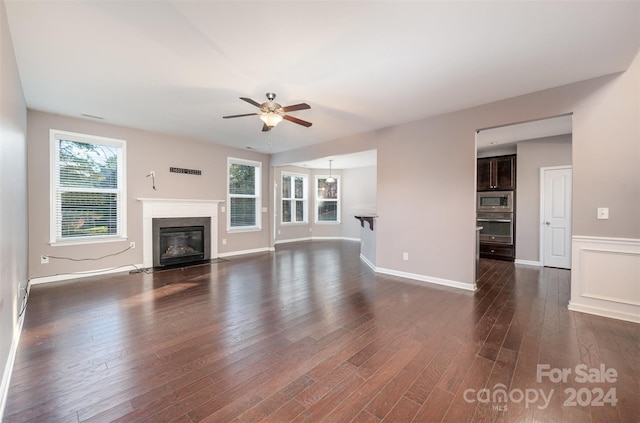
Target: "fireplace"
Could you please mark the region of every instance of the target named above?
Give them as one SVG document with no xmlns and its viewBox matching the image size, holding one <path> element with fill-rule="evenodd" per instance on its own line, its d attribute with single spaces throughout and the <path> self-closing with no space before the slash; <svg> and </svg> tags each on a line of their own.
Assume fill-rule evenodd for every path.
<svg viewBox="0 0 640 423">
<path fill-rule="evenodd" d="M 211 221 L 210 217 L 183 217 L 179 218 L 152 218 L 153 266 L 158 267 L 194 264 L 211 259 L 210 242 Z"/>
<path fill-rule="evenodd" d="M 143 234 L 142 238 L 143 254 L 143 267 L 148 268 L 156 266 L 158 262 L 154 262 L 154 249 L 159 248 L 154 246 L 154 241 L 157 237 L 153 230 L 153 223 L 154 219 L 175 218 L 186 218 L 191 217 L 209 219 L 209 242 L 205 241 L 205 260 L 218 257 L 218 206 L 224 200 L 196 199 L 144 198 L 138 198 L 142 205 L 142 224 Z M 201 223 L 179 224 L 181 225 L 164 225 L 169 227 L 186 226 L 207 226 Z"/>
</svg>

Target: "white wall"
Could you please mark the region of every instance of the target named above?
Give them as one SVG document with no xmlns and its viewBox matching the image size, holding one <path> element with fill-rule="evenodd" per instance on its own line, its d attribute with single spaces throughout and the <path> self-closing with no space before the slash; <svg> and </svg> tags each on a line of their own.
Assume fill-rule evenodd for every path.
<svg viewBox="0 0 640 423">
<path fill-rule="evenodd" d="M 0 369 L 2 376 L 0 387 L 0 416 L 2 416 L 9 380 L 10 372 L 19 334 L 19 315 L 27 285 L 27 252 L 28 226 L 26 133 L 27 127 L 27 111 L 7 20 L 4 0 L 0 2 L 0 87 L 2 94 L 0 98 Z"/>
</svg>

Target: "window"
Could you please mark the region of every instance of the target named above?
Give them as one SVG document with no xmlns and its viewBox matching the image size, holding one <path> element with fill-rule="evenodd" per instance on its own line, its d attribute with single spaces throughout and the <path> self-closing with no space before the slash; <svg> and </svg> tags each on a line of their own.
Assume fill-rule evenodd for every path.
<svg viewBox="0 0 640 423">
<path fill-rule="evenodd" d="M 50 130 L 52 164 L 51 169 L 51 229 L 50 240 L 52 244 L 64 242 L 92 242 L 126 238 L 125 150 L 126 141 L 54 130 Z"/>
<path fill-rule="evenodd" d="M 340 178 L 333 176 L 336 180 L 335 182 L 328 182 L 325 180 L 329 177 L 321 176 L 316 176 L 316 223 L 329 222 L 336 223 L 340 223 Z"/>
<path fill-rule="evenodd" d="M 307 176 L 298 174 L 286 173 L 282 173 L 282 223 L 307 223 Z"/>
<path fill-rule="evenodd" d="M 261 200 L 260 196 L 261 178 L 261 163 L 252 161 L 230 158 L 228 160 L 228 229 L 245 230 L 256 230 L 261 228 Z"/>
</svg>

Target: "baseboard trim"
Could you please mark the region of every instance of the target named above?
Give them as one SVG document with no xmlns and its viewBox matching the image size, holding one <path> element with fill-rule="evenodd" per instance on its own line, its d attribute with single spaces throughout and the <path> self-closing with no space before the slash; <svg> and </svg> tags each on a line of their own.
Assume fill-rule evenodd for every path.
<svg viewBox="0 0 640 423">
<path fill-rule="evenodd" d="M 358 242 L 362 241 L 358 238 L 344 237 L 307 237 L 303 238 L 297 238 L 289 239 L 275 240 L 274 245 L 289 243 L 297 242 L 310 241 L 335 240 L 340 240 Z"/>
<path fill-rule="evenodd" d="M 461 289 L 469 291 L 476 291 L 476 284 L 471 284 L 434 277 L 389 269 L 377 267 L 373 269 L 378 273 L 380 273 L 414 280 L 416 281 L 423 282 Z"/>
<path fill-rule="evenodd" d="M 369 267 L 375 272 L 376 272 L 376 266 L 365 257 L 364 255 L 360 254 L 360 259 Z"/>
<path fill-rule="evenodd" d="M 16 324 L 16 331 L 14 334 L 7 361 L 4 370 L 0 387 L 0 421 L 4 414 L 11 378 L 16 356 L 25 316 L 26 312 L 26 304 L 24 304 L 25 309 Z"/>
<path fill-rule="evenodd" d="M 514 262 L 515 264 L 533 266 L 542 267 L 542 263 L 539 261 L 526 260 L 516 259 Z"/>
<path fill-rule="evenodd" d="M 75 279 L 91 277 L 123 272 L 133 270 L 143 269 L 144 268 L 143 264 L 131 264 L 116 268 L 100 269 L 93 271 L 70 273 L 47 276 L 31 278 L 29 284 L 34 285 Z"/>
<path fill-rule="evenodd" d="M 310 237 L 307 237 L 303 238 L 296 238 L 290 239 L 276 240 L 274 243 L 274 245 L 289 243 L 302 242 L 306 241 L 310 241 L 313 239 Z"/>
<path fill-rule="evenodd" d="M 358 238 L 344 237 L 312 237 L 311 239 L 312 241 L 319 240 L 336 240 L 349 241 L 358 242 L 362 241 Z"/>
<path fill-rule="evenodd" d="M 276 250 L 272 247 L 262 247 L 262 248 L 234 251 L 230 252 L 220 253 L 218 255 L 219 258 L 224 258 L 228 257 L 244 255 L 258 253 L 266 252 L 270 252 Z"/>
<path fill-rule="evenodd" d="M 640 323 L 640 315 L 638 314 L 619 311 L 581 304 L 577 304 L 570 302 L 568 306 L 568 310 L 579 312 L 595 315 L 603 317 L 626 321 L 634 323 Z"/>
</svg>

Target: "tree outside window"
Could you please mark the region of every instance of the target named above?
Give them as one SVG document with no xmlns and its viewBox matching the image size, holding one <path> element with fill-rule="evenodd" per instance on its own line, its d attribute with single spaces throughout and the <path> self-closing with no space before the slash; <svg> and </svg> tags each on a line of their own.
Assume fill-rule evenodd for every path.
<svg viewBox="0 0 640 423">
<path fill-rule="evenodd" d="M 126 196 L 124 194 L 124 141 L 58 131 L 52 131 L 53 175 L 52 180 L 53 200 L 51 242 L 58 242 L 73 239 L 95 239 L 101 237 L 126 237 L 124 204 Z"/>
<path fill-rule="evenodd" d="M 337 180 L 334 182 L 327 182 L 327 177 L 316 177 L 316 222 L 325 222 L 340 223 L 340 197 L 339 192 L 340 178 L 333 176 Z"/>
<path fill-rule="evenodd" d="M 282 223 L 307 223 L 306 211 L 307 207 L 307 176 L 287 173 L 282 173 Z"/>
<path fill-rule="evenodd" d="M 260 227 L 260 198 L 259 193 L 260 181 L 261 163 L 229 158 L 228 163 L 228 196 L 229 200 L 228 227 L 231 229 L 255 229 Z"/>
</svg>

